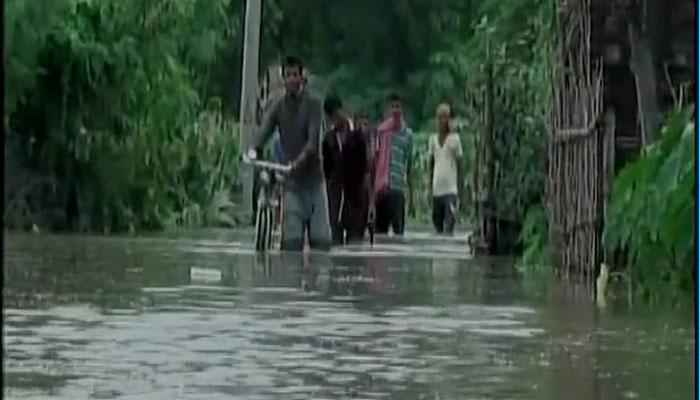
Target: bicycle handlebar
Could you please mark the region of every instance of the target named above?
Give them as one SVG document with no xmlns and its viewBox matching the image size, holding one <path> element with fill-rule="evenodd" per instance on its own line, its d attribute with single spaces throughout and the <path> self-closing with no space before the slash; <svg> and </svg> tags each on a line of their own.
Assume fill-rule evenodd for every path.
<svg viewBox="0 0 700 400">
<path fill-rule="evenodd" d="M 287 172 L 291 171 L 291 166 L 260 160 L 252 160 L 247 157 L 247 155 L 243 155 L 243 162 L 252 166 L 264 169 L 281 172 L 287 173 Z"/>
</svg>

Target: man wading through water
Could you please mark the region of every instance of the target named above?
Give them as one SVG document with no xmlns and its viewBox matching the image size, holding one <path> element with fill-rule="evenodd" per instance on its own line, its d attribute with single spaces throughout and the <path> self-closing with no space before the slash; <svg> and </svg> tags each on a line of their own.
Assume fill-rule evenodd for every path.
<svg viewBox="0 0 700 400">
<path fill-rule="evenodd" d="M 376 210 L 376 232 L 381 233 L 388 233 L 390 224 L 395 235 L 403 235 L 405 222 L 405 200 L 408 195 L 408 208 L 411 209 L 411 189 L 410 174 L 411 170 L 413 133 L 407 126 L 403 117 L 401 98 L 396 94 L 391 94 L 389 100 L 391 109 L 390 116 L 378 127 L 377 138 L 378 145 L 375 162 L 374 195 L 372 201 L 371 210 Z M 370 211 L 371 216 L 374 211 Z"/>
<path fill-rule="evenodd" d="M 323 140 L 323 159 L 324 171 L 327 182 L 327 189 L 331 222 L 331 228 L 334 244 L 342 244 L 352 242 L 362 241 L 366 224 L 367 193 L 365 189 L 365 185 L 367 178 L 367 147 L 362 132 L 358 129 L 351 129 L 348 118 L 343 110 L 341 101 L 335 96 L 329 96 L 324 103 L 324 110 L 331 125 Z"/>
<path fill-rule="evenodd" d="M 366 161 L 365 165 L 364 176 L 360 198 L 362 211 L 362 220 L 357 222 L 363 224 L 360 233 L 360 238 L 364 239 L 364 233 L 370 223 L 373 227 L 375 220 L 375 215 L 369 215 L 373 184 L 374 172 L 374 160 L 376 148 L 374 144 L 375 140 L 369 116 L 366 112 L 360 112 L 356 117 L 359 136 L 361 136 L 365 147 Z"/>
<path fill-rule="evenodd" d="M 290 161 L 291 168 L 283 196 L 282 250 L 303 251 L 304 233 L 308 232 L 309 247 L 313 249 L 328 250 L 331 244 L 331 237 L 325 184 L 320 164 L 319 149 L 319 134 L 321 119 L 321 107 L 318 101 L 302 89 L 303 79 L 303 67 L 301 61 L 294 57 L 287 57 L 283 64 L 283 74 L 286 93 L 274 103 L 265 119 L 261 130 L 255 140 L 254 147 L 248 150 L 248 158 L 255 159 L 258 153 L 270 138 L 275 128 L 279 129 L 281 147 L 285 158 Z"/>
<path fill-rule="evenodd" d="M 432 188 L 433 206 L 432 218 L 436 230 L 438 234 L 446 233 L 452 235 L 454 229 L 458 195 L 461 191 L 461 170 L 459 161 L 462 156 L 462 148 L 459 135 L 451 131 L 451 111 L 449 105 L 443 103 L 437 107 L 438 132 L 429 138 L 429 152 Z"/>
</svg>

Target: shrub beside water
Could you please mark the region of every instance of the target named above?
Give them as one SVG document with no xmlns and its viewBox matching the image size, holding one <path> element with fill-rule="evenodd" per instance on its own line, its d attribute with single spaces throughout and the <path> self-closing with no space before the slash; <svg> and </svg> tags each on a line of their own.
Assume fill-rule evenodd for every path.
<svg viewBox="0 0 700 400">
<path fill-rule="evenodd" d="M 664 123 L 659 140 L 643 150 L 643 155 L 636 161 L 624 167 L 615 180 L 604 231 L 603 240 L 609 250 L 620 253 L 633 285 L 635 295 L 653 301 L 664 299 L 675 299 L 692 291 L 694 286 L 693 277 L 696 267 L 694 220 L 696 216 L 695 195 L 696 188 L 695 173 L 695 139 L 694 108 L 687 108 L 670 114 Z"/>
<path fill-rule="evenodd" d="M 696 245 L 693 221 L 696 215 L 695 198 L 695 141 L 694 108 L 687 108 L 670 113 L 663 126 L 658 140 L 644 149 L 638 160 L 627 165 L 619 172 L 614 181 L 603 233 L 603 242 L 609 254 L 614 255 L 617 266 L 622 267 L 631 284 L 632 296 L 651 302 L 665 301 L 677 303 L 687 299 L 694 286 L 693 278 L 696 264 L 694 249 Z M 543 264 L 551 265 L 548 243 L 548 222 L 541 204 L 530 208 L 520 235 L 525 248 L 521 261 L 527 270 Z"/>
<path fill-rule="evenodd" d="M 99 231 L 149 230 L 222 224 L 228 226 L 236 224 L 232 212 L 232 191 L 238 184 L 238 133 L 232 120 L 226 117 L 217 90 L 213 90 L 208 78 L 223 48 L 234 40 L 229 0 L 158 2 L 145 2 L 133 0 L 40 0 L 32 1 L 8 0 L 7 5 L 6 46 L 5 143 L 10 155 L 6 161 L 5 219 L 9 228 L 29 227 Z"/>
</svg>

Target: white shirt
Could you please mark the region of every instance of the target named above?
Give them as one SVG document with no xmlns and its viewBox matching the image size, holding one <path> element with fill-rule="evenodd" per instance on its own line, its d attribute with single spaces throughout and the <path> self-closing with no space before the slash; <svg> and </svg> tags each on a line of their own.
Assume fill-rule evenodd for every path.
<svg viewBox="0 0 700 400">
<path fill-rule="evenodd" d="M 448 133 L 442 146 L 440 146 L 438 134 L 433 134 L 430 139 L 429 144 L 429 152 L 434 161 L 433 179 L 432 186 L 433 196 L 439 196 L 451 194 L 458 194 L 457 175 L 457 162 L 462 156 L 462 150 L 461 141 L 459 135 L 455 133 Z"/>
</svg>

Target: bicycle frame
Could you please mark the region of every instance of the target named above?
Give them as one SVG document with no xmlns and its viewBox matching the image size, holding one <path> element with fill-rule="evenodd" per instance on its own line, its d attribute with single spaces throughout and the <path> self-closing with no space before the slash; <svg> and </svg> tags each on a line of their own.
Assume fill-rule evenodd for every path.
<svg viewBox="0 0 700 400">
<path fill-rule="evenodd" d="M 276 188 L 279 184 L 280 178 L 278 175 L 285 174 L 291 170 L 290 166 L 259 160 L 251 160 L 244 156 L 243 162 L 252 166 L 256 169 L 260 170 L 260 180 L 261 184 L 260 191 L 258 195 L 255 224 L 255 246 L 257 251 L 262 252 L 266 252 L 272 247 L 273 233 L 276 229 L 279 221 L 278 209 L 280 205 L 276 198 Z"/>
</svg>

